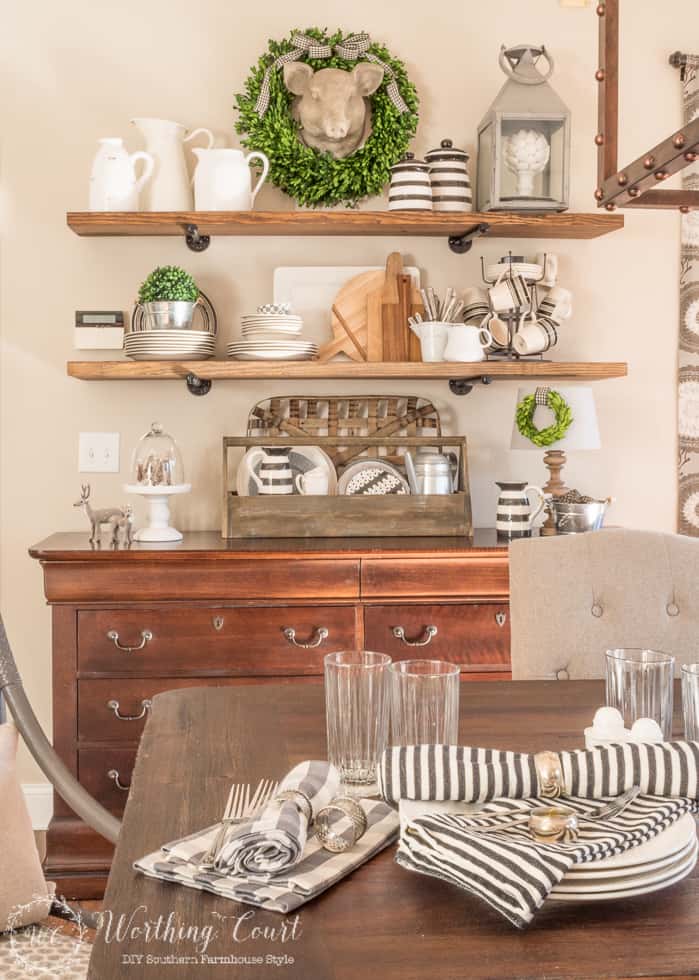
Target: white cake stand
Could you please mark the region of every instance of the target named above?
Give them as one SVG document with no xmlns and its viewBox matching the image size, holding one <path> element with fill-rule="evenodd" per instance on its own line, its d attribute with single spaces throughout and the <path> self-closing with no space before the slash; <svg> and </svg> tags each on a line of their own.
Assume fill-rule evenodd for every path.
<svg viewBox="0 0 699 980">
<path fill-rule="evenodd" d="M 165 542 L 182 540 L 183 536 L 181 532 L 170 525 L 170 511 L 168 497 L 172 495 L 188 493 L 191 489 L 191 484 L 149 486 L 138 484 L 126 484 L 125 488 L 126 492 L 143 496 L 148 502 L 148 525 L 140 529 L 133 535 L 133 540 L 139 542 Z"/>
</svg>

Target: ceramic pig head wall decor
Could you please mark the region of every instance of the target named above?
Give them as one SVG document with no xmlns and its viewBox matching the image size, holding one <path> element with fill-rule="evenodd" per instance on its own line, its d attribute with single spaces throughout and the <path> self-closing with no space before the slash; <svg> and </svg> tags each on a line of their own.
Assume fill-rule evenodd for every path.
<svg viewBox="0 0 699 980">
<path fill-rule="evenodd" d="M 326 68 L 315 71 L 305 62 L 294 62 L 283 65 L 284 84 L 295 97 L 292 108 L 293 117 L 300 123 L 300 138 L 308 146 L 331 155 L 335 160 L 344 159 L 365 145 L 372 131 L 371 107 L 368 98 L 378 89 L 384 78 L 384 70 L 380 65 L 364 62 L 358 63 L 352 71 L 333 68 Z"/>
</svg>

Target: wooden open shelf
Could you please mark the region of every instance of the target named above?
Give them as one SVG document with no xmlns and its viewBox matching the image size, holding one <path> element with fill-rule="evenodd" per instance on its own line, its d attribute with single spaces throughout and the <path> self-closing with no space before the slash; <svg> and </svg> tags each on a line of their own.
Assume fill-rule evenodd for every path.
<svg viewBox="0 0 699 980">
<path fill-rule="evenodd" d="M 68 376 L 84 380 L 167 380 L 184 379 L 191 374 L 205 380 L 233 379 L 238 380 L 321 380 L 326 379 L 349 380 L 371 379 L 396 380 L 482 379 L 595 381 L 627 376 L 627 364 L 622 362 L 598 362 L 486 361 L 474 363 L 450 362 L 431 363 L 413 362 L 372 362 L 334 361 L 326 363 L 312 362 L 247 362 L 227 360 L 181 361 L 120 361 L 72 361 L 67 364 Z"/>
<path fill-rule="evenodd" d="M 485 237 L 505 238 L 591 239 L 621 229 L 625 223 L 622 215 L 606 213 L 571 213 L 535 215 L 500 213 L 465 213 L 461 214 L 347 210 L 319 211 L 308 210 L 282 212 L 260 211 L 228 212 L 75 212 L 67 214 L 67 225 L 79 236 L 179 236 L 185 234 L 187 226 L 196 226 L 200 235 L 243 236 L 381 236 L 458 237 L 474 233 L 482 222 L 490 225 Z"/>
</svg>

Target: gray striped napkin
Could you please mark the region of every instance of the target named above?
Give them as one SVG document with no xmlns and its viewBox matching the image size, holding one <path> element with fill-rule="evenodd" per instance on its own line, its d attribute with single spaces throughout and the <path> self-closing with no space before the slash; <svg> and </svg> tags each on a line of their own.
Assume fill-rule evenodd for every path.
<svg viewBox="0 0 699 980">
<path fill-rule="evenodd" d="M 395 810 L 379 800 L 360 800 L 368 819 L 367 830 L 358 843 L 344 853 L 337 854 L 324 850 L 315 836 L 308 836 L 301 858 L 293 867 L 265 880 L 255 877 L 235 875 L 229 872 L 199 872 L 196 859 L 202 857 L 213 839 L 215 828 L 208 829 L 144 857 L 134 864 L 135 869 L 150 877 L 173 882 L 230 899 L 287 914 L 322 893 L 391 843 L 397 835 L 399 823 Z"/>
<path fill-rule="evenodd" d="M 532 840 L 526 828 L 514 827 L 486 834 L 476 832 L 474 828 L 496 827 L 515 812 L 552 802 L 543 798 L 493 801 L 482 808 L 489 816 L 425 813 L 408 822 L 402 830 L 396 861 L 407 869 L 447 881 L 480 898 L 519 928 L 526 927 L 554 888 L 573 865 L 587 863 L 625 851 L 654 837 L 685 813 L 698 811 L 694 799 L 666 799 L 656 796 L 639 796 L 622 813 L 600 825 L 581 823 L 579 839 L 573 843 L 540 844 Z M 587 799 L 565 797 L 565 804 L 583 813 L 594 811 Z"/>
<path fill-rule="evenodd" d="M 252 879 L 265 880 L 295 865 L 303 854 L 308 832 L 308 818 L 294 800 L 286 800 L 280 804 L 273 800 L 255 820 L 238 826 L 230 835 L 216 862 L 217 870 Z M 296 789 L 308 799 L 313 815 L 339 794 L 340 778 L 337 769 L 327 762 L 310 760 L 303 762 L 294 767 L 281 782 L 278 793 Z M 177 853 L 177 845 L 170 850 Z"/>
<path fill-rule="evenodd" d="M 536 796 L 541 794 L 533 755 L 481 748 L 440 745 L 421 745 L 389 748 L 383 753 L 378 774 L 380 791 L 387 802 L 398 803 L 400 799 L 431 800 L 459 800 L 469 802 L 481 802 L 499 798 L 515 799 Z M 614 744 L 590 750 L 560 752 L 565 794 L 591 799 L 618 795 L 637 784 L 643 793 L 667 797 L 699 797 L 699 742 L 678 742 Z"/>
</svg>

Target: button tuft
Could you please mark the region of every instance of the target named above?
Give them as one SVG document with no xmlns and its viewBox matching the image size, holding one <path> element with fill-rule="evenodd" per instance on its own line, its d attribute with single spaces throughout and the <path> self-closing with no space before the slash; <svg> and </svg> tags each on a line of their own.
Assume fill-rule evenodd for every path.
<svg viewBox="0 0 699 980">
<path fill-rule="evenodd" d="M 591 614 L 597 618 L 601 618 L 603 611 L 601 604 L 595 603 L 591 608 Z"/>
<path fill-rule="evenodd" d="M 679 608 L 676 603 L 672 602 L 666 606 L 666 611 L 669 616 L 674 617 L 679 614 Z"/>
</svg>

